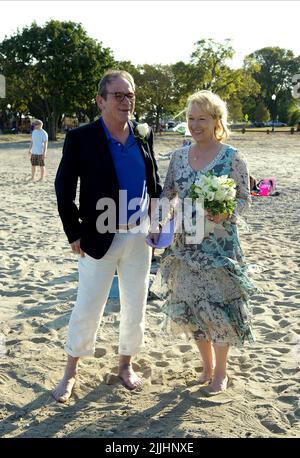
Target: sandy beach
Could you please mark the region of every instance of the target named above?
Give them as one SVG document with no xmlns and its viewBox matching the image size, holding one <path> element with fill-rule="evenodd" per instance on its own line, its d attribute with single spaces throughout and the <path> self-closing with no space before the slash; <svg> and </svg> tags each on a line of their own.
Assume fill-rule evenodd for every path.
<svg viewBox="0 0 300 458">
<path fill-rule="evenodd" d="M 241 240 L 248 262 L 259 265 L 263 271 L 257 275 L 257 285 L 262 291 L 253 297 L 253 326 L 257 341 L 241 350 L 233 349 L 229 357 L 229 372 L 233 382 L 226 393 L 209 398 L 204 396 L 195 382 L 201 370 L 201 363 L 194 344 L 183 337 L 168 336 L 161 328 L 162 318 L 159 300 L 152 298 L 148 300 L 145 350 L 136 357 L 134 367 L 145 379 L 141 392 L 129 392 L 116 377 L 119 317 L 117 300 L 109 300 L 103 323 L 99 331 L 95 358 L 82 359 L 78 383 L 68 404 L 62 405 L 53 400 L 50 391 L 62 376 L 65 362 L 64 345 L 69 317 L 76 297 L 77 277 L 77 262 L 68 245 L 57 211 L 53 182 L 61 155 L 62 141 L 49 143 L 46 182 L 30 183 L 30 163 L 27 154 L 29 142 L 0 141 L 1 168 L 0 173 L 1 205 L 0 238 L 1 249 L 0 282 L 0 436 L 8 438 L 25 437 L 189 438 L 206 437 L 300 437 L 300 278 L 299 274 L 300 242 L 299 214 L 300 206 L 300 134 L 277 133 L 268 135 L 264 133 L 234 133 L 229 143 L 237 147 L 246 156 L 251 174 L 259 178 L 273 176 L 277 177 L 279 196 L 255 198 L 246 217 L 248 228 L 241 228 Z M 161 176 L 165 177 L 170 152 L 182 144 L 182 136 L 156 136 L 156 150 Z"/>
</svg>

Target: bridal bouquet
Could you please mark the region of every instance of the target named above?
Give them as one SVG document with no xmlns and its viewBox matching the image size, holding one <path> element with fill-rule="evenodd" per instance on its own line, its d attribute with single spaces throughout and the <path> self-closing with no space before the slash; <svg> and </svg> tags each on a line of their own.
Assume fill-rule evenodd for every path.
<svg viewBox="0 0 300 458">
<path fill-rule="evenodd" d="M 237 203 L 236 198 L 236 184 L 234 180 L 228 177 L 228 175 L 216 176 L 211 172 L 201 175 L 192 185 L 189 191 L 188 196 L 194 200 L 199 199 L 203 199 L 205 211 L 213 215 L 224 214 L 231 216 Z M 206 221 L 206 225 L 211 225 L 205 229 L 205 232 L 212 233 L 215 223 Z"/>
</svg>

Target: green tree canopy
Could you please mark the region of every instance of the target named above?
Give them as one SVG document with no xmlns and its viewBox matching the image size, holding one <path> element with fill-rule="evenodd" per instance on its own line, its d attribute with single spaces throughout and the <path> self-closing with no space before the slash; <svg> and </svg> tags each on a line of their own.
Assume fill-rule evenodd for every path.
<svg viewBox="0 0 300 458">
<path fill-rule="evenodd" d="M 93 104 L 98 82 L 106 70 L 113 65 L 114 61 L 111 50 L 107 48 L 103 48 L 101 43 L 89 37 L 81 25 L 70 21 L 66 22 L 51 20 L 43 26 L 39 26 L 35 23 L 9 38 L 5 38 L 0 45 L 0 68 L 7 80 L 7 101 L 18 110 L 21 108 L 20 104 L 26 104 L 31 114 L 42 119 L 49 132 L 49 139 L 55 139 L 58 122 L 62 115 L 68 113 L 88 112 Z"/>
<path fill-rule="evenodd" d="M 268 110 L 262 101 L 260 101 L 256 107 L 254 114 L 254 117 L 255 121 L 261 122 L 265 122 L 269 120 L 270 116 L 270 114 Z"/>
<path fill-rule="evenodd" d="M 176 63 L 171 66 L 174 81 L 173 86 L 173 91 L 174 99 L 173 99 L 175 115 L 180 112 L 184 109 L 186 105 L 187 97 L 197 90 L 197 85 L 199 82 L 195 77 L 195 71 L 194 66 L 191 62 L 189 63 L 185 63 L 180 61 Z"/>
<path fill-rule="evenodd" d="M 252 75 L 261 87 L 261 93 L 260 97 L 272 116 L 272 120 L 277 115 L 281 116 L 281 120 L 286 120 L 292 99 L 291 91 L 292 85 L 292 76 L 299 72 L 300 66 L 300 56 L 295 57 L 293 51 L 275 47 L 268 47 L 258 50 L 246 57 L 245 64 L 246 68 L 256 63 L 256 70 Z M 271 100 L 274 93 L 276 97 L 275 103 Z"/>
<path fill-rule="evenodd" d="M 253 72 L 256 67 L 254 65 L 241 69 L 231 69 L 228 65 L 228 60 L 231 60 L 234 54 L 230 39 L 226 39 L 224 43 L 219 43 L 211 39 L 206 40 L 202 39 L 195 44 L 196 48 L 191 57 L 194 68 L 192 73 L 194 82 L 194 90 L 206 89 L 216 93 L 228 103 L 230 119 L 234 121 L 243 118 L 243 101 L 251 94 L 258 94 L 260 90 L 260 85 L 253 79 Z"/>
<path fill-rule="evenodd" d="M 227 60 L 232 58 L 234 55 L 234 51 L 231 44 L 231 40 L 226 39 L 224 43 L 219 43 L 211 39 L 202 39 L 195 43 L 196 48 L 191 56 L 191 62 L 193 65 L 193 77 L 196 86 L 195 89 L 202 90 L 210 90 L 216 92 L 230 93 L 230 88 L 228 87 L 232 82 L 231 72 L 229 68 L 226 64 Z"/>
<path fill-rule="evenodd" d="M 135 77 L 137 86 L 136 90 L 137 96 L 136 111 L 143 116 L 147 118 L 149 122 L 154 122 L 158 131 L 159 128 L 160 120 L 164 115 L 173 111 L 174 109 L 174 99 L 175 95 L 174 84 L 174 79 L 171 65 L 150 65 L 146 64 L 142 66 L 138 66 L 139 73 Z"/>
</svg>

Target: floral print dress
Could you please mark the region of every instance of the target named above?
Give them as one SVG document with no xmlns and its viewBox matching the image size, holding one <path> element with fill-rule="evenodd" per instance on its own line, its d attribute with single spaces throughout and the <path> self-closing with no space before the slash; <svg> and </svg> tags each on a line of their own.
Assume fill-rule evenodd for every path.
<svg viewBox="0 0 300 458">
<path fill-rule="evenodd" d="M 173 243 L 163 254 L 159 269 L 151 289 L 156 295 L 164 300 L 162 310 L 169 317 L 168 322 L 174 332 L 185 332 L 197 340 L 211 341 L 216 344 L 223 346 L 227 345 L 242 346 L 246 340 L 252 342 L 254 338 L 251 329 L 249 299 L 252 293 L 256 290 L 248 275 L 243 253 L 240 245 L 236 222 L 238 216 L 246 210 L 250 203 L 249 176 L 245 159 L 231 146 L 223 144 L 214 160 L 200 171 L 195 171 L 190 164 L 188 156 L 190 145 L 173 152 L 161 197 L 171 200 L 175 198 L 183 199 L 188 196 L 189 189 L 197 177 L 209 171 L 218 176 L 228 175 L 235 180 L 237 187 L 236 197 L 238 201 L 233 218 L 215 226 L 215 231 L 205 236 L 200 244 L 185 244 L 185 233 L 175 233 Z"/>
</svg>

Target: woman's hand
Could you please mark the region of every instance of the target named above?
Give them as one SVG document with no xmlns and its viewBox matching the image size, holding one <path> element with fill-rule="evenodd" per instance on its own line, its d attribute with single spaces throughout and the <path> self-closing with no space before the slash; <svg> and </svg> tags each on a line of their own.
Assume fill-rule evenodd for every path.
<svg viewBox="0 0 300 458">
<path fill-rule="evenodd" d="M 208 212 L 206 217 L 207 217 L 208 220 L 213 222 L 217 224 L 219 224 L 223 222 L 229 218 L 229 216 L 226 212 L 226 214 L 223 214 L 213 215 Z"/>
<path fill-rule="evenodd" d="M 160 231 L 158 232 L 149 232 L 148 237 L 152 242 L 154 244 L 152 245 L 156 245 L 158 241 L 160 235 Z"/>
</svg>

